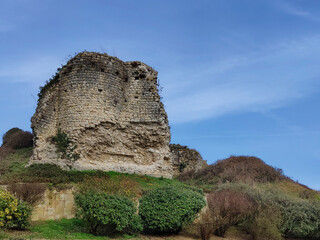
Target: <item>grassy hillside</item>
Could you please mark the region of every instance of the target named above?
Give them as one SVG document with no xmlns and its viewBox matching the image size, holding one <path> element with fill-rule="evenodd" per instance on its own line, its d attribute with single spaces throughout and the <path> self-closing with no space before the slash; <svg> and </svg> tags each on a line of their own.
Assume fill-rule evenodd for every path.
<svg viewBox="0 0 320 240">
<path fill-rule="evenodd" d="M 2 173 L 0 176 L 0 184 L 8 184 L 14 182 L 48 183 L 49 186 L 65 187 L 82 182 L 86 179 L 91 177 L 120 180 L 122 178 L 126 178 L 136 182 L 139 187 L 143 190 L 151 189 L 171 185 L 183 185 L 185 184 L 175 179 L 157 178 L 144 175 L 130 174 L 123 174 L 115 172 L 91 171 L 78 171 L 74 170 L 66 171 L 55 165 L 45 164 L 33 165 L 29 167 L 25 167 L 32 153 L 32 148 L 25 148 L 16 150 L 8 154 L 7 156 L 0 160 L 0 172 Z"/>
<path fill-rule="evenodd" d="M 268 165 L 258 158 L 249 156 L 232 156 L 226 159 L 217 161 L 216 163 L 209 165 L 198 172 L 192 171 L 186 172 L 179 176 L 179 180 L 187 184 L 198 186 L 203 188 L 206 192 L 210 192 L 222 184 L 227 183 L 241 183 L 260 188 L 272 188 L 277 189 L 285 194 L 295 197 L 305 199 L 313 199 L 320 200 L 320 193 L 290 179 L 283 174 L 282 170 Z"/>
</svg>

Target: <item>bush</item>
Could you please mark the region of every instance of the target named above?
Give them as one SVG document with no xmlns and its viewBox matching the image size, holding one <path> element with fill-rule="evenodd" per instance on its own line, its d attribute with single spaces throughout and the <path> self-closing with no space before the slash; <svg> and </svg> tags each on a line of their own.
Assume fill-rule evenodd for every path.
<svg viewBox="0 0 320 240">
<path fill-rule="evenodd" d="M 13 128 L 9 130 L 3 135 L 3 141 L 2 145 L 8 144 L 7 143 L 11 135 L 17 132 L 19 132 L 24 131 L 18 128 Z"/>
<path fill-rule="evenodd" d="M 46 188 L 43 184 L 37 183 L 20 183 L 22 184 L 16 183 L 10 183 L 7 188 L 7 190 L 11 192 L 17 198 L 22 201 L 27 202 L 32 206 L 33 206 L 40 202 L 45 192 Z"/>
<path fill-rule="evenodd" d="M 5 190 L 0 190 L 0 228 L 15 229 L 23 229 L 27 228 L 29 224 L 28 221 L 31 211 L 31 209 L 25 202 L 19 201 L 9 192 Z"/>
<path fill-rule="evenodd" d="M 25 175 L 33 179 L 37 178 L 39 183 L 40 182 L 42 181 L 47 182 L 48 180 L 51 182 L 58 183 L 62 182 L 66 182 L 68 178 L 68 176 L 65 171 L 61 169 L 58 165 L 50 164 L 33 164 L 26 168 Z"/>
<path fill-rule="evenodd" d="M 230 226 L 236 225 L 243 222 L 249 218 L 252 218 L 257 208 L 256 202 L 248 195 L 242 192 L 233 190 L 226 189 L 211 193 L 207 196 L 208 210 L 211 215 L 211 220 L 212 224 L 216 227 L 215 234 L 223 238 Z"/>
<path fill-rule="evenodd" d="M 285 237 L 297 238 L 316 239 L 320 239 L 320 203 L 312 203 L 304 200 L 298 201 L 291 200 L 291 201 L 282 202 L 281 204 L 282 220 L 281 231 Z"/>
<path fill-rule="evenodd" d="M 33 135 L 32 133 L 27 131 L 23 131 L 15 128 L 10 130 L 4 135 L 3 140 L 3 145 L 1 146 L 11 149 L 15 149 L 28 148 L 33 146 Z"/>
<path fill-rule="evenodd" d="M 76 204 L 78 208 L 77 215 L 86 221 L 88 226 L 89 231 L 94 234 L 112 233 L 119 232 L 135 232 L 142 231 L 141 221 L 138 215 L 136 214 L 137 210 L 132 201 L 125 197 L 117 196 L 104 193 L 88 192 L 84 194 L 78 193 L 75 197 Z"/>
<path fill-rule="evenodd" d="M 154 234 L 163 234 L 179 232 L 184 225 L 192 222 L 200 211 L 206 204 L 203 196 L 199 193 L 191 189 L 182 187 L 165 187 L 152 190 L 146 193 L 140 200 L 139 211 L 144 227 L 145 231 Z"/>
<path fill-rule="evenodd" d="M 259 239 L 279 239 L 279 235 L 290 238 L 320 239 L 320 204 L 317 202 L 311 202 L 307 200 L 291 197 L 276 189 L 271 187 L 272 188 L 265 187 L 265 189 L 259 189 L 242 184 L 223 184 L 219 189 L 231 189 L 245 192 L 247 194 L 253 198 L 258 204 L 258 208 L 253 220 L 245 223 L 246 230 L 251 233 Z"/>
<path fill-rule="evenodd" d="M 217 228 L 217 227 L 214 223 L 214 217 L 207 209 L 207 211 L 201 214 L 199 221 L 195 224 L 200 236 L 202 240 L 210 240 L 210 237 Z"/>
<path fill-rule="evenodd" d="M 279 228 L 281 224 L 281 213 L 279 209 L 267 207 L 262 209 L 260 209 L 257 212 L 254 218 L 247 226 L 247 232 L 251 233 L 253 237 L 254 240 L 282 240 L 282 235 L 279 229 Z"/>
<path fill-rule="evenodd" d="M 19 201 L 16 212 L 14 215 L 14 217 L 12 223 L 12 228 L 20 230 L 23 230 L 29 227 L 29 218 L 31 215 L 31 208 L 29 204 L 28 206 L 28 203 L 21 201 Z"/>
<path fill-rule="evenodd" d="M 269 206 L 275 210 L 280 211 L 281 217 L 281 223 L 278 227 L 283 236 L 287 238 L 295 238 L 316 239 L 320 239 L 320 204 L 317 202 L 313 202 L 292 197 L 284 194 L 276 190 L 272 189 L 266 189 L 265 191 L 260 193 L 256 195 L 256 198 L 259 198 L 261 203 L 261 208 L 265 208 L 265 210 Z"/>
</svg>

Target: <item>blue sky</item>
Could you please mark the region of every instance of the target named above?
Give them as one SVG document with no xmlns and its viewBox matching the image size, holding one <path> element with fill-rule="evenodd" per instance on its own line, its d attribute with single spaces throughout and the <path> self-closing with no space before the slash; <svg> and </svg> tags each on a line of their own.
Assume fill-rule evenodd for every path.
<svg viewBox="0 0 320 240">
<path fill-rule="evenodd" d="M 140 60 L 156 69 L 163 89 L 162 94 L 172 130 L 172 141 L 197 149 L 209 163 L 234 155 L 253 155 L 263 159 L 266 163 L 283 169 L 286 175 L 315 189 L 320 189 L 319 169 L 320 171 L 320 2 L 316 0 L 137 0 L 0 0 L 0 134 L 15 126 L 30 131 L 30 119 L 35 110 L 38 90 L 51 75 L 75 53 L 83 50 L 105 52 L 126 61 Z"/>
</svg>

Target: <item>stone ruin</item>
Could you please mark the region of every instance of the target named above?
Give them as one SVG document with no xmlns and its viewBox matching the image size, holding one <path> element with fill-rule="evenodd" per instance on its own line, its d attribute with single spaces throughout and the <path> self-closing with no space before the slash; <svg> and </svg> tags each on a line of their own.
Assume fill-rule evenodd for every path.
<svg viewBox="0 0 320 240">
<path fill-rule="evenodd" d="M 33 154 L 29 164 L 40 163 L 53 163 L 65 168 L 81 170 L 97 170 L 144 174 L 152 176 L 172 178 L 186 169 L 198 168 L 206 164 L 199 154 L 193 159 L 186 158 L 195 155 L 185 153 L 193 150 L 175 145 L 170 145 L 170 130 L 166 113 L 158 92 L 157 71 L 139 61 L 125 62 L 105 54 L 90 52 L 84 52 L 78 54 L 62 67 L 53 80 L 43 90 L 35 113 L 31 120 L 33 132 L 35 137 Z M 56 138 L 59 133 L 64 137 L 64 149 L 59 148 Z"/>
</svg>

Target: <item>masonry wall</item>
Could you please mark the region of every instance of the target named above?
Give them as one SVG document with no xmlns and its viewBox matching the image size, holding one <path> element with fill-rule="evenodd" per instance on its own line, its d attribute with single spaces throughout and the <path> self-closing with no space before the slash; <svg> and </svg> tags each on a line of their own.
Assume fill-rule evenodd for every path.
<svg viewBox="0 0 320 240">
<path fill-rule="evenodd" d="M 66 189 L 58 191 L 54 190 L 48 190 L 44 194 L 41 202 L 34 207 L 31 216 L 31 221 L 37 221 L 56 220 L 64 218 L 66 219 L 70 219 L 74 218 L 76 213 L 76 209 L 73 192 L 73 189 Z"/>
<path fill-rule="evenodd" d="M 173 171 L 169 145 L 170 139 L 170 132 L 166 113 L 159 97 L 157 86 L 157 72 L 142 62 L 124 62 L 114 57 L 99 53 L 83 52 L 74 57 L 62 69 L 59 74 L 58 83 L 52 86 L 39 101 L 37 109 L 32 119 L 32 126 L 35 137 L 35 149 L 30 163 L 54 163 L 66 168 L 71 168 L 80 170 L 89 169 L 135 173 L 156 176 L 173 177 Z M 57 153 L 55 145 L 51 138 L 57 134 L 59 128 L 66 133 L 76 147 L 75 152 L 81 157 L 76 161 L 61 158 Z"/>
</svg>

